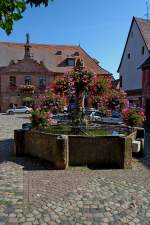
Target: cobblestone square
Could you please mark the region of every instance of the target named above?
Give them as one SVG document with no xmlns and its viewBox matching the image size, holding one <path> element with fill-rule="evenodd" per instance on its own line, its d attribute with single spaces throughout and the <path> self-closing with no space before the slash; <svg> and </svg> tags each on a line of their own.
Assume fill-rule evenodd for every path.
<svg viewBox="0 0 150 225">
<path fill-rule="evenodd" d="M 65 171 L 50 170 L 48 164 L 32 158 L 16 158 L 13 154 L 13 130 L 21 128 L 23 122 L 29 122 L 29 116 L 25 115 L 6 115 L 0 114 L 0 225 L 82 225 L 120 225 L 124 224 L 133 225 L 150 225 L 150 219 L 150 156 L 147 154 L 146 158 L 139 159 L 133 159 L 133 170 L 91 170 L 87 168 L 78 167 L 69 169 Z"/>
</svg>

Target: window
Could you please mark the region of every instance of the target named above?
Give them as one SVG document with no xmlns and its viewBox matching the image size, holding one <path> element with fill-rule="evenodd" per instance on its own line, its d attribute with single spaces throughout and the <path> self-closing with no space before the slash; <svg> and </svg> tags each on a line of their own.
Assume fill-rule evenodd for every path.
<svg viewBox="0 0 150 225">
<path fill-rule="evenodd" d="M 75 59 L 67 59 L 67 66 L 75 66 Z"/>
<path fill-rule="evenodd" d="M 9 82 L 10 84 L 10 86 L 16 86 L 16 77 L 14 76 L 10 76 Z"/>
<path fill-rule="evenodd" d="M 20 106 L 15 108 L 19 109 L 25 109 L 27 107 L 25 106 Z"/>
<path fill-rule="evenodd" d="M 127 56 L 128 58 L 129 60 L 131 56 L 129 52 Z"/>
<path fill-rule="evenodd" d="M 144 45 L 143 47 L 142 45 L 141 54 L 144 55 L 145 51 Z"/>
<path fill-rule="evenodd" d="M 39 86 L 41 87 L 46 86 L 46 78 L 39 78 Z"/>
<path fill-rule="evenodd" d="M 62 51 L 58 50 L 56 53 L 56 55 L 62 55 Z"/>
<path fill-rule="evenodd" d="M 74 54 L 74 56 L 79 56 L 79 52 L 76 51 Z"/>
<path fill-rule="evenodd" d="M 31 76 L 25 76 L 25 85 L 31 85 Z"/>
</svg>

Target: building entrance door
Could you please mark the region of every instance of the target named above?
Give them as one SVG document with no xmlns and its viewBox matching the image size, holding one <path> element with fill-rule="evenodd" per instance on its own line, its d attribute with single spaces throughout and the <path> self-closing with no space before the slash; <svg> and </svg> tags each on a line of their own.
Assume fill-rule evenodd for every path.
<svg viewBox="0 0 150 225">
<path fill-rule="evenodd" d="M 149 122 L 150 122 L 150 99 L 147 99 L 146 102 L 146 109 L 145 107 L 146 111 L 146 121 Z"/>
</svg>

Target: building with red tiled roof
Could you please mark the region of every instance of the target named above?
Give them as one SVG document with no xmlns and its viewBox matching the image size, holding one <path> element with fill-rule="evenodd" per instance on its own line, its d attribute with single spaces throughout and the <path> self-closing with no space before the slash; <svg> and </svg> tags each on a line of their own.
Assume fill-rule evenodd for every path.
<svg viewBox="0 0 150 225">
<path fill-rule="evenodd" d="M 97 60 L 94 59 L 89 56 L 84 49 L 79 46 L 56 45 L 38 44 L 34 44 L 30 45 L 29 43 L 24 44 L 20 43 L 7 43 L 1 42 L 0 45 L 0 105 L 1 111 L 5 111 L 9 106 L 11 104 L 21 105 L 26 103 L 25 100 L 33 91 L 31 86 L 34 86 L 34 90 L 37 95 L 43 91 L 46 86 L 50 85 L 52 81 L 63 75 L 68 72 L 72 71 L 75 65 L 77 59 L 82 59 L 86 70 L 90 71 L 98 76 L 102 76 L 111 79 L 111 73 L 106 70 L 99 65 Z M 22 85 L 29 85 L 31 89 L 29 94 L 26 90 L 26 87 L 23 91 L 19 88 L 24 86 Z"/>
</svg>

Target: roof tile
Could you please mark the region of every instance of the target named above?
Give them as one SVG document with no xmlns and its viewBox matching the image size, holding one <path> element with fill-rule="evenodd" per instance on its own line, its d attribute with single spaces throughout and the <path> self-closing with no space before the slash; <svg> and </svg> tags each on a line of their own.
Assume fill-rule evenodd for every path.
<svg viewBox="0 0 150 225">
<path fill-rule="evenodd" d="M 135 18 L 135 19 L 142 34 L 148 49 L 149 51 L 150 49 L 150 20 L 143 19 L 139 18 Z"/>
<path fill-rule="evenodd" d="M 80 46 L 59 45 L 38 44 L 31 44 L 32 48 L 31 49 L 31 55 L 33 59 L 40 63 L 42 61 L 48 70 L 54 72 L 59 73 L 63 73 L 68 72 L 72 70 L 72 67 L 64 66 L 60 67 L 59 65 L 67 58 L 71 57 L 77 52 L 79 52 L 79 56 L 74 57 L 83 59 L 84 63 L 86 69 L 96 74 L 110 75 L 110 72 L 109 72 L 98 65 L 96 63 Z M 0 65 L 1 67 L 9 65 L 10 61 L 13 60 L 16 62 L 23 59 L 24 57 L 24 44 L 22 43 L 14 43 L 0 42 Z M 63 53 L 60 55 L 55 54 L 59 51 Z"/>
</svg>

